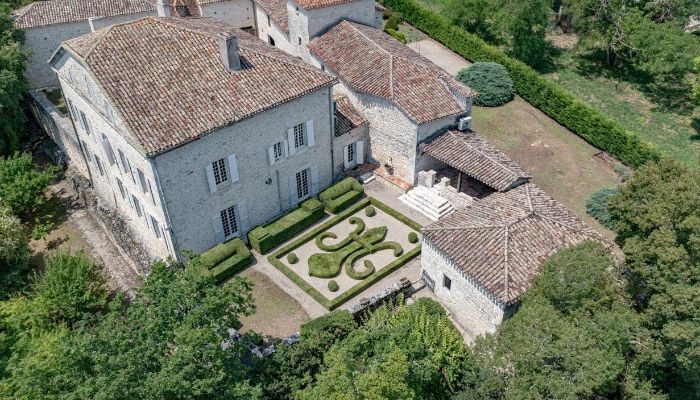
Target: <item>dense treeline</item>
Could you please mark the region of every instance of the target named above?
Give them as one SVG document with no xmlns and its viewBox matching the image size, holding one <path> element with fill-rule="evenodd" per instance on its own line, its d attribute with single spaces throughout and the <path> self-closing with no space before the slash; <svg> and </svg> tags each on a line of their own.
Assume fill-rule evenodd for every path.
<svg viewBox="0 0 700 400">
<path fill-rule="evenodd" d="M 6 154 L 19 150 L 21 140 L 25 132 L 25 117 L 21 105 L 22 100 L 27 88 L 27 84 L 24 72 L 26 66 L 27 56 L 20 47 L 23 40 L 23 32 L 14 29 L 10 15 L 11 5 L 0 1 L 0 154 Z"/>
</svg>

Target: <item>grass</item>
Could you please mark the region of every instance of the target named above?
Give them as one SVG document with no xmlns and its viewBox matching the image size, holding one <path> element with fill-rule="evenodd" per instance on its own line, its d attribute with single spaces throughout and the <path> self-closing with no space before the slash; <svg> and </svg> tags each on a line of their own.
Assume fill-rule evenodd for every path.
<svg viewBox="0 0 700 400">
<path fill-rule="evenodd" d="M 60 89 L 53 89 L 45 92 L 48 99 L 50 101 L 65 115 L 68 113 L 64 98 L 63 99 L 62 93 Z"/>
</svg>

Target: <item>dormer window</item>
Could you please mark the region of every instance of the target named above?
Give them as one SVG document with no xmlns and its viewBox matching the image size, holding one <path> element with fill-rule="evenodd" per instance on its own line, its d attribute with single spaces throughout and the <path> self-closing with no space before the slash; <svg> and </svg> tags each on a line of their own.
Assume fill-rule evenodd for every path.
<svg viewBox="0 0 700 400">
<path fill-rule="evenodd" d="M 192 16 L 187 6 L 185 5 L 177 5 L 176 4 L 175 9 L 177 13 L 180 17 L 190 17 Z"/>
</svg>

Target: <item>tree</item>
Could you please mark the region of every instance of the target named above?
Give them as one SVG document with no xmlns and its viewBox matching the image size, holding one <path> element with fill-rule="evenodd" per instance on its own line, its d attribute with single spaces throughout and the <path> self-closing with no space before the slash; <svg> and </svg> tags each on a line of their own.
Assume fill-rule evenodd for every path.
<svg viewBox="0 0 700 400">
<path fill-rule="evenodd" d="M 692 91 L 696 104 L 700 105 L 700 57 L 696 57 L 693 62 L 693 70 L 695 74 L 694 82 L 692 87 Z"/>
<path fill-rule="evenodd" d="M 25 118 L 21 106 L 22 98 L 27 88 L 27 84 L 24 72 L 26 64 L 27 56 L 21 49 L 21 43 L 23 39 L 22 32 L 14 28 L 9 6 L 0 2 L 0 154 L 5 154 L 19 150 L 20 141 L 25 132 L 24 124 Z"/>
<path fill-rule="evenodd" d="M 496 26 L 503 34 L 508 37 L 511 44 L 511 50 L 514 56 L 528 64 L 535 67 L 545 65 L 549 60 L 550 45 L 546 38 L 550 17 L 552 13 L 552 0 L 501 0 L 496 15 Z"/>
<path fill-rule="evenodd" d="M 18 218 L 13 215 L 6 207 L 0 205 L 0 300 L 4 300 L 23 285 L 23 274 L 27 266 L 30 252 L 28 245 L 27 235 L 25 230 Z"/>
<path fill-rule="evenodd" d="M 639 369 L 674 398 L 696 398 L 700 396 L 700 306 L 698 294 L 700 290 L 700 175 L 677 162 L 669 159 L 664 159 L 658 163 L 646 165 L 638 170 L 633 177 L 609 203 L 611 222 L 624 253 L 626 266 L 634 278 L 631 289 L 643 314 L 643 324 L 648 330 L 646 343 L 640 355 Z"/>
<path fill-rule="evenodd" d="M 451 22 L 462 27 L 468 31 L 477 35 L 489 42 L 495 42 L 497 39 L 493 31 L 493 18 L 497 8 L 495 0 L 450 0 L 447 5 Z"/>
<path fill-rule="evenodd" d="M 506 69 L 500 64 L 492 62 L 478 62 L 473 64 L 469 67 L 460 71 L 457 75 L 457 80 L 476 90 L 479 94 L 474 100 L 474 104 L 480 106 L 487 106 L 492 107 L 502 105 L 513 99 L 513 83 Z"/>
<path fill-rule="evenodd" d="M 33 163 L 31 155 L 27 153 L 23 154 L 15 153 L 12 157 L 0 158 L 0 202 L 10 209 L 13 213 L 21 218 L 26 218 L 47 200 L 45 193 L 49 184 L 58 170 L 54 165 L 41 170 Z"/>
</svg>

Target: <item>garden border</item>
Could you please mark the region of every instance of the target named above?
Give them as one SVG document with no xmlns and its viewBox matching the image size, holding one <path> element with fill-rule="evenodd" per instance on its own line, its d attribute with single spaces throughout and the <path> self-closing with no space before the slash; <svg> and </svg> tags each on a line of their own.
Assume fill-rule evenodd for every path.
<svg viewBox="0 0 700 400">
<path fill-rule="evenodd" d="M 280 259 L 287 254 L 313 239 L 322 232 L 326 231 L 370 204 L 378 208 L 412 229 L 419 231 L 422 226 L 389 206 L 372 197 L 368 196 L 295 240 L 279 249 L 268 257 L 268 261 L 314 299 L 330 311 L 335 309 L 392 272 L 403 266 L 421 253 L 422 245 L 418 245 L 368 277 L 335 298 L 331 301 L 283 263 Z"/>
</svg>

